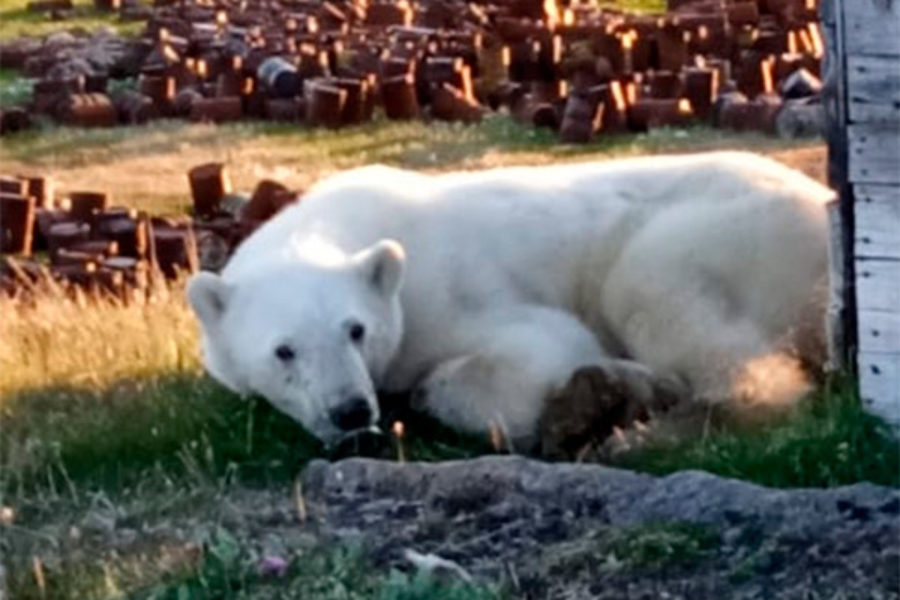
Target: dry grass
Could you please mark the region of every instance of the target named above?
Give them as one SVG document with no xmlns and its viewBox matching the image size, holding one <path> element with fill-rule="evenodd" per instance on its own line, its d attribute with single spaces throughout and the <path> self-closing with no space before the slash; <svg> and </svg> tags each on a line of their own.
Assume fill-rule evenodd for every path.
<svg viewBox="0 0 900 600">
<path fill-rule="evenodd" d="M 773 154 L 821 176 L 825 152 L 819 141 L 791 143 L 756 134 L 736 135 L 712 129 L 664 130 L 642 135 L 604 137 L 591 144 L 577 147 L 556 144 L 552 133 L 520 125 L 503 116 L 495 116 L 476 126 L 466 127 L 447 123 L 379 122 L 334 132 L 254 122 L 217 126 L 165 121 L 146 126 L 97 130 L 58 128 L 21 135 L 4 141 L 0 149 L 0 163 L 4 172 L 53 175 L 62 192 L 85 188 L 110 192 L 116 203 L 160 213 L 186 212 L 190 202 L 186 170 L 194 165 L 214 160 L 226 163 L 236 190 L 250 191 L 258 180 L 268 176 L 299 190 L 333 171 L 376 162 L 426 170 L 471 169 L 510 165 L 607 158 L 637 154 L 731 148 L 751 149 Z"/>
<path fill-rule="evenodd" d="M 184 300 L 180 285 L 170 289 L 161 286 L 150 298 L 136 296 L 128 302 L 111 298 L 100 299 L 66 292 L 57 285 L 45 282 L 39 285 L 27 301 L 0 296 L 0 381 L 0 408 L 4 398 L 24 390 L 64 385 L 90 389 L 101 389 L 120 379 L 166 372 L 198 372 L 196 323 Z"/>
</svg>

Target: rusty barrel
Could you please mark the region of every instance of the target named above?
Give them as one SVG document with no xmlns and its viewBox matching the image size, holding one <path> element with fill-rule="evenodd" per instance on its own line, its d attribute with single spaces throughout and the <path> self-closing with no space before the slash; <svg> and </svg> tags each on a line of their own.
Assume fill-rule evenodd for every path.
<svg viewBox="0 0 900 600">
<path fill-rule="evenodd" d="M 30 255 L 32 251 L 32 245 L 35 214 L 35 201 L 33 197 L 6 193 L 0 193 L 0 249 L 4 253 Z"/>
<path fill-rule="evenodd" d="M 419 113 L 419 107 L 416 94 L 415 81 L 412 73 L 388 78 L 382 81 L 381 87 L 382 91 L 382 99 L 386 115 L 389 119 L 396 120 L 411 119 L 417 117 Z"/>
<path fill-rule="evenodd" d="M 220 202 L 225 195 L 231 193 L 232 187 L 225 165 L 221 163 L 207 163 L 192 168 L 188 173 L 188 177 L 193 200 L 193 215 L 203 217 L 210 216 L 220 210 Z"/>
<path fill-rule="evenodd" d="M 70 192 L 69 197 L 71 204 L 70 212 L 73 219 L 86 223 L 93 223 L 94 213 L 102 211 L 108 207 L 109 201 L 108 195 L 104 192 L 82 191 Z"/>
</svg>

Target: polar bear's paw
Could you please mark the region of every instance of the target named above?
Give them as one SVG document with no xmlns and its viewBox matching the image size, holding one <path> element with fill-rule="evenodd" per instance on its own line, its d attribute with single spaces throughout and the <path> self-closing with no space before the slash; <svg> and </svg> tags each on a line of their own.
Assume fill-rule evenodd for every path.
<svg viewBox="0 0 900 600">
<path fill-rule="evenodd" d="M 578 369 L 563 388 L 548 398 L 539 422 L 540 452 L 544 457 L 554 459 L 583 459 L 611 438 L 622 439 L 624 443 L 645 428 L 642 424 L 682 403 L 689 396 L 686 387 L 673 379 L 657 375 L 642 365 L 628 361 L 610 361 L 602 364 Z"/>
<path fill-rule="evenodd" d="M 441 364 L 413 389 L 411 397 L 411 409 L 429 414 L 450 427 L 472 434 L 488 433 L 498 427 L 508 444 L 517 450 L 523 450 L 533 445 L 534 426 L 540 413 L 544 391 L 543 379 L 534 373 L 513 368 L 501 357 L 478 353 L 453 358 Z"/>
</svg>

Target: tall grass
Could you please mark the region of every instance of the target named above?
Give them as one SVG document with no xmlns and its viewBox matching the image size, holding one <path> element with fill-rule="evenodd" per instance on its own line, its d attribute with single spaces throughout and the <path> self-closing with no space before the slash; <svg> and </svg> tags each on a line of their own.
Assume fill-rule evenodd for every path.
<svg viewBox="0 0 900 600">
<path fill-rule="evenodd" d="M 194 319 L 183 299 L 180 287 L 159 286 L 149 295 L 135 294 L 126 300 L 108 296 L 100 298 L 77 292 L 73 293 L 50 281 L 42 281 L 24 298 L 0 297 L 0 402 L 11 393 L 32 389 L 63 385 L 88 389 L 99 389 L 121 378 L 145 376 L 162 372 L 198 373 L 197 339 L 198 333 Z"/>
</svg>

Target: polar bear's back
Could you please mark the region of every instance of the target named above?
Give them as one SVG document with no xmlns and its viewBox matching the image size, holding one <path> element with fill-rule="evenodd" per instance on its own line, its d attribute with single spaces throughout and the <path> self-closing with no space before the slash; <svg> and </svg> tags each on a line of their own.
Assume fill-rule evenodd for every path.
<svg viewBox="0 0 900 600">
<path fill-rule="evenodd" d="M 694 154 L 626 158 L 606 161 L 529 166 L 519 166 L 435 174 L 427 174 L 381 165 L 374 165 L 345 171 L 327 179 L 312 188 L 306 198 L 308 204 L 345 200 L 362 210 L 363 197 L 377 196 L 401 203 L 424 204 L 453 202 L 462 210 L 466 204 L 477 204 L 483 208 L 492 204 L 506 205 L 513 193 L 519 201 L 559 202 L 569 198 L 588 195 L 600 200 L 619 195 L 638 201 L 664 204 L 713 196 L 720 202 L 726 202 L 738 192 L 750 190 L 767 190 L 783 195 L 792 193 L 817 203 L 822 203 L 833 197 L 833 192 L 809 177 L 774 160 L 752 153 L 733 151 Z M 315 206 L 316 210 L 332 210 L 328 207 Z M 684 193 L 674 195 L 673 190 Z"/>
<path fill-rule="evenodd" d="M 649 214 L 682 204 L 695 205 L 701 212 L 703 203 L 725 204 L 751 201 L 761 205 L 769 202 L 820 205 L 833 196 L 833 192 L 813 180 L 770 159 L 744 152 L 718 152 L 684 156 L 661 156 L 533 167 L 512 167 L 431 175 L 380 165 L 348 170 L 330 177 L 310 188 L 300 204 L 274 218 L 243 244 L 227 269 L 234 272 L 242 264 L 291 252 L 286 241 L 293 237 L 318 236 L 351 253 L 383 237 L 395 237 L 409 245 L 439 245 L 478 238 L 487 244 L 499 233 L 531 236 L 539 232 L 550 249 L 584 232 L 597 235 L 622 212 L 636 207 Z"/>
</svg>

